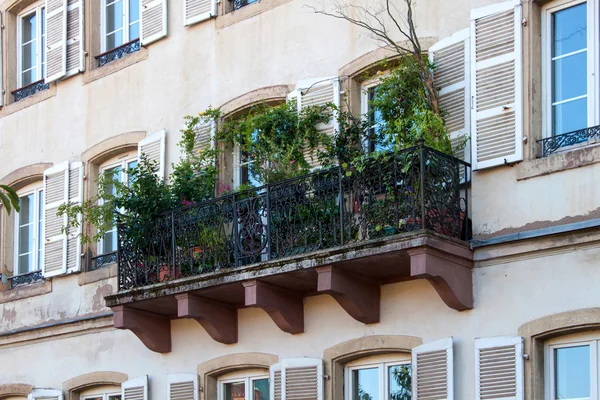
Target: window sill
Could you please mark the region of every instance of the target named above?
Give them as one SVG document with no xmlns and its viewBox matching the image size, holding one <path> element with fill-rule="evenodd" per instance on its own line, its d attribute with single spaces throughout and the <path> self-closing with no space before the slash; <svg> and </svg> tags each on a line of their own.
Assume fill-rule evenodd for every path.
<svg viewBox="0 0 600 400">
<path fill-rule="evenodd" d="M 105 266 L 99 269 L 92 271 L 83 273 L 78 275 L 78 282 L 79 286 L 81 286 L 108 279 L 116 277 L 118 271 L 116 262 Z"/>
<path fill-rule="evenodd" d="M 88 72 L 83 75 L 83 81 L 84 85 L 105 77 L 124 69 L 148 58 L 148 53 L 147 48 L 143 47 L 140 50 L 126 55 L 121 58 L 106 64 L 101 67 L 97 67 Z"/>
<path fill-rule="evenodd" d="M 545 157 L 520 163 L 516 168 L 517 180 L 519 181 L 545 175 L 600 163 L 600 143 L 595 142 L 585 143 L 585 146 L 578 145 L 576 146 L 566 147 L 560 151 Z"/>
<path fill-rule="evenodd" d="M 219 16 L 216 19 L 216 29 L 219 30 L 225 28 L 234 24 L 253 17 L 274 8 L 292 1 L 293 0 L 259 0 L 258 2 L 250 4 L 239 9 Z"/>
<path fill-rule="evenodd" d="M 46 100 L 56 95 L 56 84 L 50 84 L 49 89 L 38 92 L 28 97 L 24 98 L 19 101 L 13 102 L 4 106 L 5 107 L 0 108 L 0 117 L 4 117 Z"/>
<path fill-rule="evenodd" d="M 0 291 L 0 304 L 2 304 L 22 299 L 46 294 L 52 292 L 52 282 L 49 280 L 28 284 L 30 285 L 19 286 L 14 289 L 8 289 L 8 286 L 3 290 Z"/>
</svg>

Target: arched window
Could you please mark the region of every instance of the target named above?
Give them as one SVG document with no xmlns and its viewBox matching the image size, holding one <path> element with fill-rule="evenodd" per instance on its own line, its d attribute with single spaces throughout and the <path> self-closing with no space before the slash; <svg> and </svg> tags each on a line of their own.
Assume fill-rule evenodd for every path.
<svg viewBox="0 0 600 400">
<path fill-rule="evenodd" d="M 14 275 L 19 275 L 28 274 L 42 269 L 43 261 L 43 233 L 44 213 L 43 209 L 44 201 L 44 194 L 41 181 L 29 184 L 18 191 L 20 208 L 20 212 L 14 214 L 14 267 L 13 271 Z"/>
<path fill-rule="evenodd" d="M 261 369 L 251 369 L 235 372 L 220 376 L 217 383 L 217 400 L 269 400 L 269 371 Z"/>
<path fill-rule="evenodd" d="M 121 386 L 107 385 L 105 386 L 101 386 L 83 391 L 80 394 L 79 400 L 121 400 Z"/>
<path fill-rule="evenodd" d="M 403 353 L 372 356 L 359 359 L 346 364 L 345 371 L 344 400 L 382 400 L 386 399 L 395 400 L 410 400 L 411 396 L 411 355 Z"/>
</svg>

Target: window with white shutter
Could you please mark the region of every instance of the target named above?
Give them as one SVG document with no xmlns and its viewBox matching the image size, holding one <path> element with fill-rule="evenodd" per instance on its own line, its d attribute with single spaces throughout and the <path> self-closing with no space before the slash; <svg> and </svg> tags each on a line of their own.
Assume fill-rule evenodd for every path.
<svg viewBox="0 0 600 400">
<path fill-rule="evenodd" d="M 167 379 L 167 400 L 199 400 L 199 395 L 198 374 L 168 374 Z"/>
<path fill-rule="evenodd" d="M 467 28 L 452 35 L 434 44 L 429 50 L 430 60 L 435 64 L 434 82 L 439 92 L 439 106 L 445 114 L 445 121 L 451 140 L 454 154 L 457 158 L 470 163 L 471 159 L 470 148 L 470 38 L 470 29 Z M 465 181 L 465 168 L 461 166 L 461 181 Z"/>
<path fill-rule="evenodd" d="M 140 377 L 132 379 L 122 383 L 121 387 L 122 391 L 121 395 L 122 399 L 121 400 L 149 400 L 148 391 L 148 377 L 149 376 L 145 375 Z"/>
<path fill-rule="evenodd" d="M 67 72 L 67 0 L 46 0 L 45 17 L 46 15 L 46 40 L 47 48 L 45 78 L 46 83 L 52 82 L 64 77 Z"/>
<path fill-rule="evenodd" d="M 523 364 L 523 339 L 519 337 L 499 337 L 495 338 L 481 338 L 475 340 L 475 356 L 476 400 L 524 400 L 523 384 L 524 380 Z"/>
<path fill-rule="evenodd" d="M 471 83 L 472 109 L 471 113 L 472 153 L 473 169 L 481 169 L 523 160 L 522 85 L 522 25 L 520 0 L 512 0 L 477 9 L 471 11 Z"/>
<path fill-rule="evenodd" d="M 71 76 L 83 71 L 85 70 L 84 52 L 84 0 L 68 0 L 67 13 L 67 31 L 66 54 L 66 75 Z"/>
<path fill-rule="evenodd" d="M 160 178 L 165 178 L 165 162 L 166 140 L 166 130 L 161 130 L 147 137 L 138 144 L 138 159 L 142 160 L 142 153 L 149 160 L 155 161 L 157 163 L 158 169 L 157 173 Z"/>
<path fill-rule="evenodd" d="M 78 219 L 78 227 L 73 227 L 69 226 L 67 234 L 67 272 L 77 272 L 81 270 L 81 258 L 82 248 L 81 244 L 82 222 L 82 217 L 80 213 L 77 217 Z M 68 201 L 73 204 L 81 204 L 83 200 L 83 178 L 84 176 L 83 163 L 79 162 L 72 162 L 69 169 L 68 192 Z"/>
<path fill-rule="evenodd" d="M 445 338 L 413 348 L 412 353 L 412 400 L 454 400 L 453 364 L 453 338 Z"/>
<path fill-rule="evenodd" d="M 67 235 L 64 234 L 63 229 L 67 224 L 67 219 L 66 215 L 59 217 L 57 212 L 60 205 L 69 201 L 69 162 L 64 162 L 49 169 L 44 172 L 44 219 L 43 228 L 44 234 L 43 259 L 42 270 L 45 277 L 50 277 L 60 275 L 67 272 Z"/>
<path fill-rule="evenodd" d="M 211 18 L 217 16 L 217 0 L 183 0 L 184 14 L 184 26 L 188 26 Z"/>
<path fill-rule="evenodd" d="M 299 112 L 304 108 L 311 106 L 322 106 L 331 103 L 339 108 L 340 104 L 340 82 L 338 77 L 329 77 L 327 78 L 321 78 L 305 80 L 298 82 L 295 90 L 288 96 L 288 100 L 296 99 L 297 103 Z M 336 115 L 332 110 L 330 120 L 327 124 L 319 124 L 317 129 L 333 138 L 338 126 Z M 316 167 L 319 165 L 315 152 L 305 151 L 305 159 L 311 166 Z"/>
<path fill-rule="evenodd" d="M 270 392 L 272 400 L 323 400 L 323 362 L 321 359 L 309 358 L 290 358 L 282 360 L 279 364 L 271 365 L 271 379 Z"/>
<path fill-rule="evenodd" d="M 142 0 L 141 19 L 141 33 L 140 33 L 142 45 L 147 45 L 167 36 L 167 0 Z"/>
<path fill-rule="evenodd" d="M 202 150 L 214 148 L 214 140 L 216 132 L 216 122 L 211 121 L 209 122 L 201 122 L 196 126 L 195 133 L 195 138 L 194 142 L 193 153 L 197 155 Z"/>
<path fill-rule="evenodd" d="M 28 396 L 28 400 L 63 400 L 63 394 L 61 390 L 55 389 L 39 389 L 35 388 Z"/>
</svg>

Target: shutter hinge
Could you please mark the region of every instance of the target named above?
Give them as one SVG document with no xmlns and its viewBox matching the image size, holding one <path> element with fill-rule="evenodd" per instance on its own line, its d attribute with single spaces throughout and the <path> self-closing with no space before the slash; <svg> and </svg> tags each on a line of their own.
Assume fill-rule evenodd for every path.
<svg viewBox="0 0 600 400">
<path fill-rule="evenodd" d="M 523 19 L 522 22 L 522 26 L 525 27 L 528 25 L 528 21 L 527 19 Z"/>
<path fill-rule="evenodd" d="M 332 378 L 328 375 L 323 375 L 323 379 L 328 380 L 329 380 Z"/>
<path fill-rule="evenodd" d="M 529 354 L 524 353 L 523 356 L 523 357 L 525 360 L 529 360 L 530 358 Z"/>
</svg>

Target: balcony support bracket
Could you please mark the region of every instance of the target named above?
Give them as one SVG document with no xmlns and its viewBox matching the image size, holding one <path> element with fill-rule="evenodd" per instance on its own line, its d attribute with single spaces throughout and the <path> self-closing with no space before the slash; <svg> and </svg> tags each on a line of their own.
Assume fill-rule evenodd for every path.
<svg viewBox="0 0 600 400">
<path fill-rule="evenodd" d="M 145 311 L 136 309 L 122 305 L 111 307 L 114 314 L 114 328 L 131 330 L 142 342 L 148 349 L 158 353 L 167 353 L 171 351 L 171 341 L 170 320 L 168 317 Z"/>
<path fill-rule="evenodd" d="M 253 280 L 243 283 L 245 290 L 245 306 L 262 308 L 282 331 L 292 334 L 302 333 L 304 330 L 304 320 L 303 297 L 295 292 L 280 288 L 270 284 L 256 280 Z"/>
<path fill-rule="evenodd" d="M 427 279 L 434 287 L 442 299 L 449 307 L 459 311 L 473 309 L 472 269 L 472 261 L 450 253 L 428 247 L 420 247 L 409 250 L 411 277 Z"/>
<path fill-rule="evenodd" d="M 210 336 L 218 342 L 225 344 L 233 344 L 238 342 L 238 330 L 237 309 L 227 304 L 203 298 L 187 293 L 182 293 L 175 296 L 177 300 L 178 317 L 183 318 L 192 318 L 201 324 Z"/>
<path fill-rule="evenodd" d="M 330 294 L 341 306 L 349 315 L 358 321 L 366 324 L 377 323 L 380 321 L 380 287 L 378 283 L 364 277 L 360 277 L 331 266 L 324 266 L 315 268 L 318 275 L 318 292 Z"/>
</svg>

